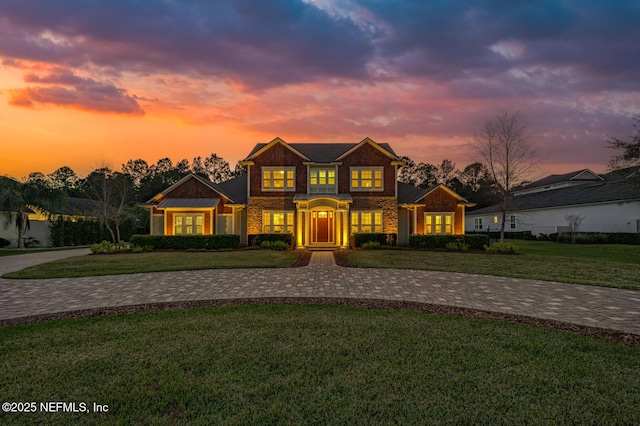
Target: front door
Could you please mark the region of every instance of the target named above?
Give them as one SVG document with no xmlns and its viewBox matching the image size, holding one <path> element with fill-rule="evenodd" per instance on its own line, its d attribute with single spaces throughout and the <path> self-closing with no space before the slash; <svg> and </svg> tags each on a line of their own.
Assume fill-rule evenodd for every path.
<svg viewBox="0 0 640 426">
<path fill-rule="evenodd" d="M 334 211 L 312 211 L 312 243 L 323 244 L 330 244 L 334 242 Z"/>
</svg>

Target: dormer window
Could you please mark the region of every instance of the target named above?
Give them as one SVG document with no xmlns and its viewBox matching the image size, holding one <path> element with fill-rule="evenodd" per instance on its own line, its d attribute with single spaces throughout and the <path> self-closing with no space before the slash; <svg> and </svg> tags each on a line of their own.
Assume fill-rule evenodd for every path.
<svg viewBox="0 0 640 426">
<path fill-rule="evenodd" d="M 333 194 L 337 193 L 336 178 L 336 167 L 320 167 L 312 166 L 309 170 L 309 193 L 316 193 Z"/>
<path fill-rule="evenodd" d="M 351 167 L 351 191 L 383 191 L 383 167 Z"/>
<path fill-rule="evenodd" d="M 262 167 L 262 190 L 267 191 L 295 191 L 295 167 Z"/>
</svg>

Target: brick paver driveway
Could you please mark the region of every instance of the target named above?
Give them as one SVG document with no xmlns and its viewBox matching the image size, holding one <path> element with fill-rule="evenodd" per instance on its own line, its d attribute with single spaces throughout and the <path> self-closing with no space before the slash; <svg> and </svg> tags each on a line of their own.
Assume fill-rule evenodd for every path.
<svg viewBox="0 0 640 426">
<path fill-rule="evenodd" d="M 332 254 L 327 252 L 315 252 L 309 266 L 300 268 L 213 270 L 152 273 L 97 277 L 33 280 L 12 280 L 0 279 L 0 320 L 86 309 L 154 303 L 222 299 L 242 299 L 275 297 L 354 298 L 418 302 L 453 306 L 556 320 L 575 324 L 619 330 L 627 333 L 640 334 L 640 292 L 635 291 L 521 279 L 454 273 L 384 269 L 341 268 L 335 265 Z M 89 253 L 85 250 L 49 252 L 0 258 L 0 274 L 50 260 Z"/>
</svg>

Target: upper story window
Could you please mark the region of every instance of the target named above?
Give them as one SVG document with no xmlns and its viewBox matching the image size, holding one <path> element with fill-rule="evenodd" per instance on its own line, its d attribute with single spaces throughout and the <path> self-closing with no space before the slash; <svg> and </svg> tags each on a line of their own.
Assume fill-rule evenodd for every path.
<svg viewBox="0 0 640 426">
<path fill-rule="evenodd" d="M 351 167 L 351 191 L 383 191 L 383 167 Z"/>
<path fill-rule="evenodd" d="M 262 190 L 267 191 L 295 191 L 295 167 L 262 167 Z"/>
<path fill-rule="evenodd" d="M 316 167 L 314 166 L 309 168 L 309 193 L 337 193 L 336 178 L 336 171 L 335 167 Z"/>
</svg>

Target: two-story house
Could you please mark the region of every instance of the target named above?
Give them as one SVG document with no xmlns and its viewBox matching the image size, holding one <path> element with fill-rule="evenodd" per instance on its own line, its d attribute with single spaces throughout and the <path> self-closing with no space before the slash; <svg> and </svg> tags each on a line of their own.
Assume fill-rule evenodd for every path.
<svg viewBox="0 0 640 426">
<path fill-rule="evenodd" d="M 249 243 L 247 236 L 264 233 L 292 233 L 297 248 L 348 248 L 353 233 L 377 233 L 396 234 L 400 245 L 406 244 L 410 234 L 464 234 L 465 206 L 472 205 L 450 189 L 442 185 L 421 189 L 397 181 L 397 170 L 404 164 L 388 144 L 379 144 L 368 138 L 358 143 L 307 143 L 289 144 L 277 137 L 269 143 L 257 145 L 241 163 L 247 167 L 247 173 L 217 185 L 197 175 L 189 175 L 156 196 L 147 203 L 151 216 L 151 234 L 163 235 L 208 234 L 240 234 L 242 242 Z"/>
</svg>

